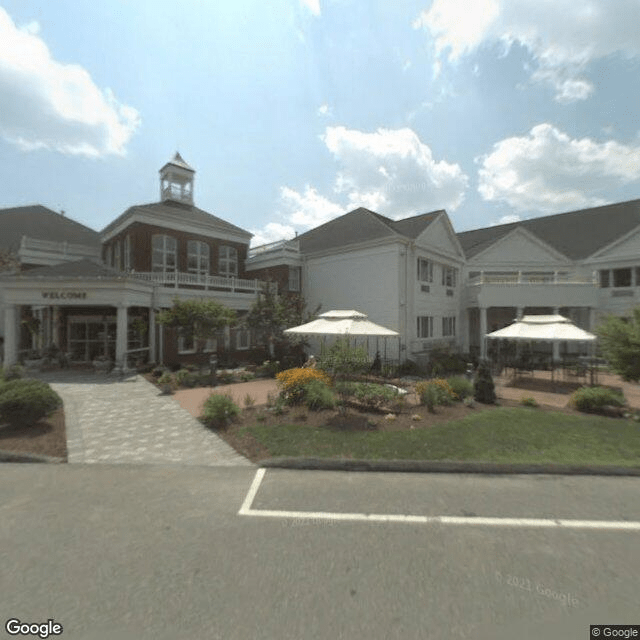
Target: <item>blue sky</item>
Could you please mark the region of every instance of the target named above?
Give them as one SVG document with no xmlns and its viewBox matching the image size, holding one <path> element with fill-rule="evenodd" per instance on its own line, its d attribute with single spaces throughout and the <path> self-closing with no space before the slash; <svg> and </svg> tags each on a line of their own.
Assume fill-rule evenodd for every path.
<svg viewBox="0 0 640 640">
<path fill-rule="evenodd" d="M 398 0 L 292 0 L 216 2 L 189 0 L 182 2 L 109 0 L 105 2 L 0 0 L 0 208 L 40 202 L 99 231 L 129 206 L 158 200 L 158 169 L 178 151 L 196 169 L 195 204 L 255 234 L 254 244 L 294 235 L 361 205 L 394 218 L 445 208 L 457 231 L 640 197 L 640 0 Z"/>
</svg>

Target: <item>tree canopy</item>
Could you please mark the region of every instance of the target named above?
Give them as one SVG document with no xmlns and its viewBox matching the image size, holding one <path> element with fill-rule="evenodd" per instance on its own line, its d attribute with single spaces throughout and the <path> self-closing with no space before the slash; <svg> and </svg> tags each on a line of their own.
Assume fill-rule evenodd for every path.
<svg viewBox="0 0 640 640">
<path fill-rule="evenodd" d="M 207 340 L 216 337 L 223 328 L 234 323 L 236 319 L 235 311 L 213 300 L 184 300 L 174 299 L 172 308 L 162 311 L 157 318 L 158 323 L 171 328 L 177 328 L 182 336 L 192 338 L 197 351 L 203 349 Z"/>
<path fill-rule="evenodd" d="M 625 381 L 640 381 L 640 308 L 636 308 L 629 319 L 613 316 L 609 316 L 596 328 L 595 332 L 598 336 L 601 353 L 616 373 L 620 375 Z"/>
<path fill-rule="evenodd" d="M 264 344 L 271 344 L 275 347 L 290 346 L 301 343 L 301 339 L 287 336 L 283 333 L 285 329 L 299 325 L 309 320 L 316 314 L 319 308 L 312 314 L 306 312 L 306 304 L 302 296 L 278 296 L 270 290 L 266 290 L 251 307 L 245 319 L 246 324 L 254 331 L 255 337 Z"/>
</svg>

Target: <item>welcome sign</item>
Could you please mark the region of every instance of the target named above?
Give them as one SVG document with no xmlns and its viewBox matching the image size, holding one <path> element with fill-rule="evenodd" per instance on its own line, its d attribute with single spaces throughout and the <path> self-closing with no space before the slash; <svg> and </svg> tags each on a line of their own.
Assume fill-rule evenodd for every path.
<svg viewBox="0 0 640 640">
<path fill-rule="evenodd" d="M 46 299 L 73 300 L 81 300 L 87 298 L 87 292 L 83 291 L 42 291 L 42 297 Z"/>
</svg>

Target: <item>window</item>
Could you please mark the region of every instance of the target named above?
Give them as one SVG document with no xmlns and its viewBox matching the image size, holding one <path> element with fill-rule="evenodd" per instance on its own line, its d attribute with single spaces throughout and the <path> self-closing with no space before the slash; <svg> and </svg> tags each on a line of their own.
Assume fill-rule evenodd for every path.
<svg viewBox="0 0 640 640">
<path fill-rule="evenodd" d="M 124 270 L 127 271 L 131 270 L 131 240 L 130 235 L 126 235 L 124 242 L 124 256 L 123 258 Z"/>
<path fill-rule="evenodd" d="M 300 267 L 289 267 L 289 276 L 288 289 L 289 291 L 298 292 L 300 291 Z"/>
<path fill-rule="evenodd" d="M 154 235 L 152 239 L 152 271 L 157 272 L 176 272 L 177 243 L 175 238 L 167 235 Z"/>
<path fill-rule="evenodd" d="M 636 266 L 635 269 L 635 284 L 636 286 L 640 286 L 640 267 Z"/>
<path fill-rule="evenodd" d="M 207 276 L 209 273 L 209 247 L 207 243 L 200 241 L 188 241 L 187 258 L 187 268 L 188 272 L 203 276 Z"/>
<path fill-rule="evenodd" d="M 433 317 L 429 316 L 419 316 L 417 319 L 417 334 L 418 338 L 428 338 L 433 337 Z"/>
<path fill-rule="evenodd" d="M 613 269 L 613 287 L 631 287 L 631 268 L 622 268 L 620 269 Z"/>
<path fill-rule="evenodd" d="M 215 338 L 208 338 L 205 343 L 205 345 L 203 351 L 205 353 L 217 352 L 217 339 Z"/>
<path fill-rule="evenodd" d="M 120 240 L 116 240 L 114 244 L 114 268 L 121 271 L 121 245 Z"/>
<path fill-rule="evenodd" d="M 599 271 L 600 281 L 600 285 L 602 288 L 606 288 L 610 286 L 610 274 L 609 270 L 601 270 Z"/>
<path fill-rule="evenodd" d="M 178 350 L 179 354 L 186 354 L 195 353 L 195 345 L 194 341 L 193 336 L 182 336 L 182 335 L 178 337 Z"/>
<path fill-rule="evenodd" d="M 246 328 L 240 327 L 236 329 L 236 348 L 239 350 L 244 350 L 249 349 L 250 345 L 250 331 Z"/>
<path fill-rule="evenodd" d="M 433 264 L 431 261 L 421 258 L 417 258 L 417 275 L 418 281 L 425 282 L 433 282 Z"/>
<path fill-rule="evenodd" d="M 219 250 L 219 274 L 228 277 L 233 276 L 237 276 L 238 272 L 238 266 L 237 251 L 234 247 L 226 246 L 221 246 Z"/>
<path fill-rule="evenodd" d="M 112 247 L 113 246 L 109 245 L 106 250 L 106 262 L 107 266 L 113 266 L 113 252 Z"/>
<path fill-rule="evenodd" d="M 448 287 L 455 287 L 457 282 L 457 269 L 453 268 L 454 267 L 443 266 L 442 271 L 442 285 Z"/>
<path fill-rule="evenodd" d="M 442 336 L 447 337 L 456 336 L 456 316 L 452 317 L 442 317 Z"/>
</svg>

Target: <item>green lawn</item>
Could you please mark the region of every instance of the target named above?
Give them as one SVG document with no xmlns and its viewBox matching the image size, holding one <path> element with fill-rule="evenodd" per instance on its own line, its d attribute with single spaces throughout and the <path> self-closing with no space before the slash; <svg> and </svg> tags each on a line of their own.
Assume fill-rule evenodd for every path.
<svg viewBox="0 0 640 640">
<path fill-rule="evenodd" d="M 371 431 L 339 431 L 305 425 L 268 425 L 258 424 L 244 429 L 269 450 L 272 456 L 290 456 L 368 459 L 396 459 L 612 465 L 627 466 L 640 466 L 640 424 L 631 420 L 607 418 L 589 415 L 577 416 L 526 408 L 498 408 L 493 411 L 477 412 L 465 418 L 425 429 L 381 432 Z"/>
</svg>

